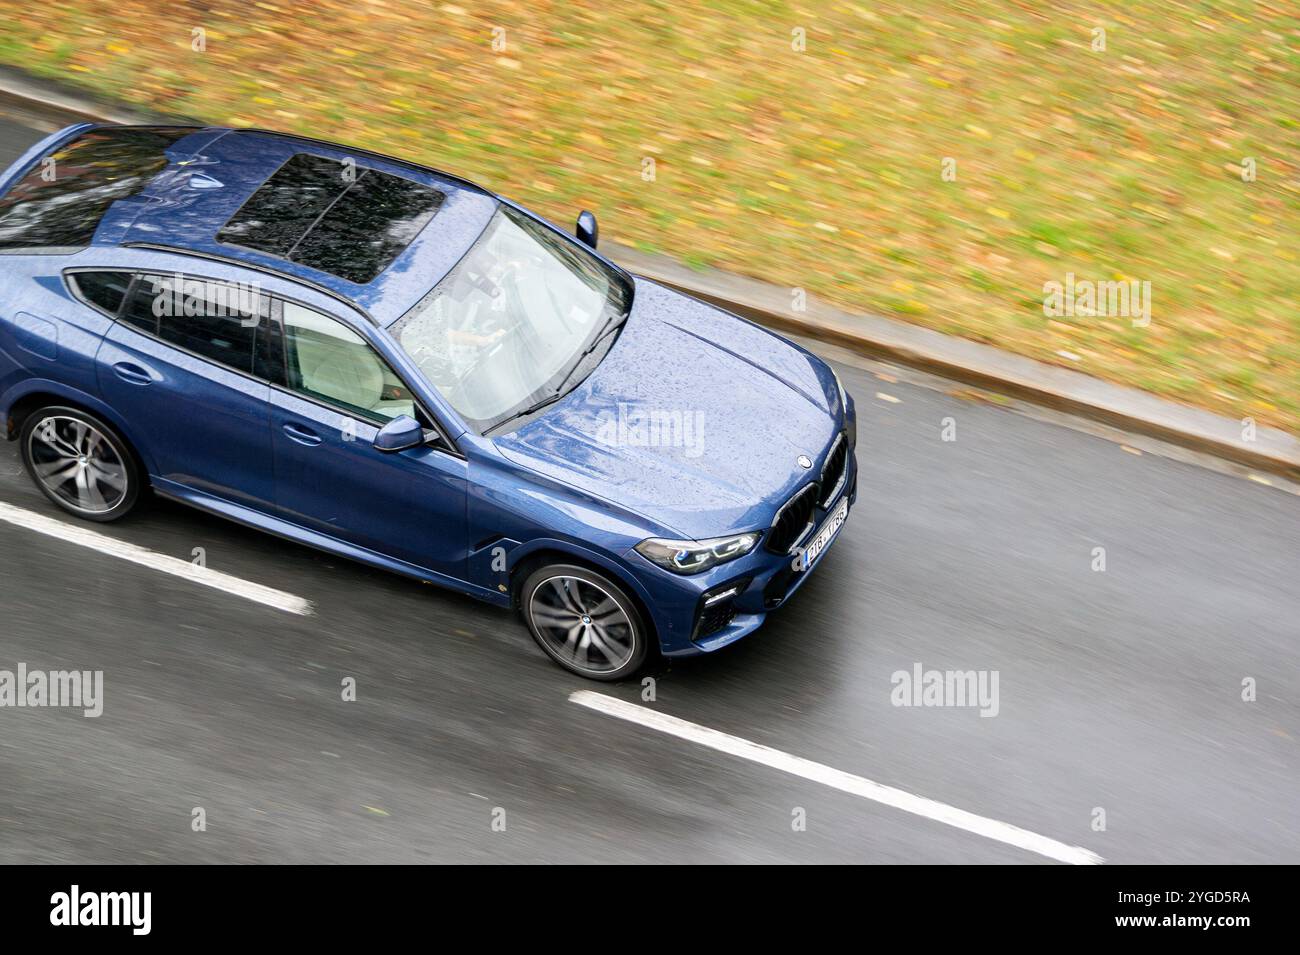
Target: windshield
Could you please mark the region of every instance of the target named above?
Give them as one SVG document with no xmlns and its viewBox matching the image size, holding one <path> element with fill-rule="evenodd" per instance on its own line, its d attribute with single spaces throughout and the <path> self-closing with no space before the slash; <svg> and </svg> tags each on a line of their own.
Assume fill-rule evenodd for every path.
<svg viewBox="0 0 1300 955">
<path fill-rule="evenodd" d="M 603 330 L 625 317 L 632 293 L 625 280 L 598 258 L 513 209 L 502 206 L 473 247 L 429 294 L 391 328 L 392 334 L 425 375 L 472 428 L 482 433 L 556 393 L 567 382 Z"/>
</svg>

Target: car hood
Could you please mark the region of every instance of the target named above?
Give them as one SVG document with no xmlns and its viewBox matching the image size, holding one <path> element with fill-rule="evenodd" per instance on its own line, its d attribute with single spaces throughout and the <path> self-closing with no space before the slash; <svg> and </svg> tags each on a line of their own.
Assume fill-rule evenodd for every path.
<svg viewBox="0 0 1300 955">
<path fill-rule="evenodd" d="M 497 450 L 515 463 L 636 511 L 675 535 L 695 539 L 767 527 L 778 505 L 814 475 L 837 429 L 838 395 L 831 369 L 811 353 L 741 318 L 647 280 L 637 279 L 633 310 L 613 347 L 598 367 L 577 389 L 517 430 L 496 439 Z M 800 455 L 813 460 L 813 470 L 799 466 Z"/>
</svg>

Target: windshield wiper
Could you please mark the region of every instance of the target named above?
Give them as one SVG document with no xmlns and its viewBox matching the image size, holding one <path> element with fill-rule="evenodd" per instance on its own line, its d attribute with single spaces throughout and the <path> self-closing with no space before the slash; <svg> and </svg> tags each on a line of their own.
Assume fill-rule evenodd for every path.
<svg viewBox="0 0 1300 955">
<path fill-rule="evenodd" d="M 578 357 L 552 393 L 523 409 L 512 414 L 484 431 L 485 435 L 513 420 L 530 415 L 554 403 L 564 396 L 563 389 L 586 358 L 595 351 L 601 341 L 612 331 L 626 321 L 628 314 L 615 314 L 608 319 L 605 325 L 591 343 Z"/>
<path fill-rule="evenodd" d="M 585 357 L 592 352 L 603 338 L 616 327 L 621 326 L 627 319 L 629 313 L 624 313 L 614 312 L 606 321 L 605 325 L 601 329 L 592 341 L 581 357 Z"/>
<path fill-rule="evenodd" d="M 518 411 L 501 420 L 484 431 L 485 435 L 507 423 L 513 420 L 533 414 L 543 408 L 560 400 L 562 395 L 557 391 Z"/>
<path fill-rule="evenodd" d="M 556 387 L 555 392 L 557 396 L 582 364 L 585 359 L 594 352 L 604 338 L 611 332 L 622 325 L 627 319 L 627 314 L 621 314 L 616 313 L 607 320 L 605 325 L 589 345 L 579 356 Z"/>
</svg>

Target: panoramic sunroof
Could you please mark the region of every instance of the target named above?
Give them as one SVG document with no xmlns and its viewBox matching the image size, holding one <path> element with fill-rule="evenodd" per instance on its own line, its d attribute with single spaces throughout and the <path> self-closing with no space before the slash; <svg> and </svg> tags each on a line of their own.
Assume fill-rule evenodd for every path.
<svg viewBox="0 0 1300 955">
<path fill-rule="evenodd" d="M 445 197 L 442 192 L 409 179 L 301 152 L 288 159 L 244 204 L 217 234 L 217 241 L 280 257 L 363 285 L 373 280 L 404 250 L 438 210 Z"/>
</svg>

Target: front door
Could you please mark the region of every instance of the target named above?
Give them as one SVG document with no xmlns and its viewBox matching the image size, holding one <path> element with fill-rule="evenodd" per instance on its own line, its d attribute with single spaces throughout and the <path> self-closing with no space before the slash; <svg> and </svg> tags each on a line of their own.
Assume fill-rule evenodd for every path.
<svg viewBox="0 0 1300 955">
<path fill-rule="evenodd" d="M 442 443 L 393 453 L 376 450 L 372 444 L 380 427 L 398 415 L 424 416 L 400 378 L 364 338 L 338 320 L 295 303 L 280 303 L 280 322 L 273 327 L 274 347 L 282 355 L 284 375 L 279 387 L 272 389 L 270 405 L 277 503 L 285 520 L 455 580 L 465 580 L 467 464 Z"/>
</svg>

